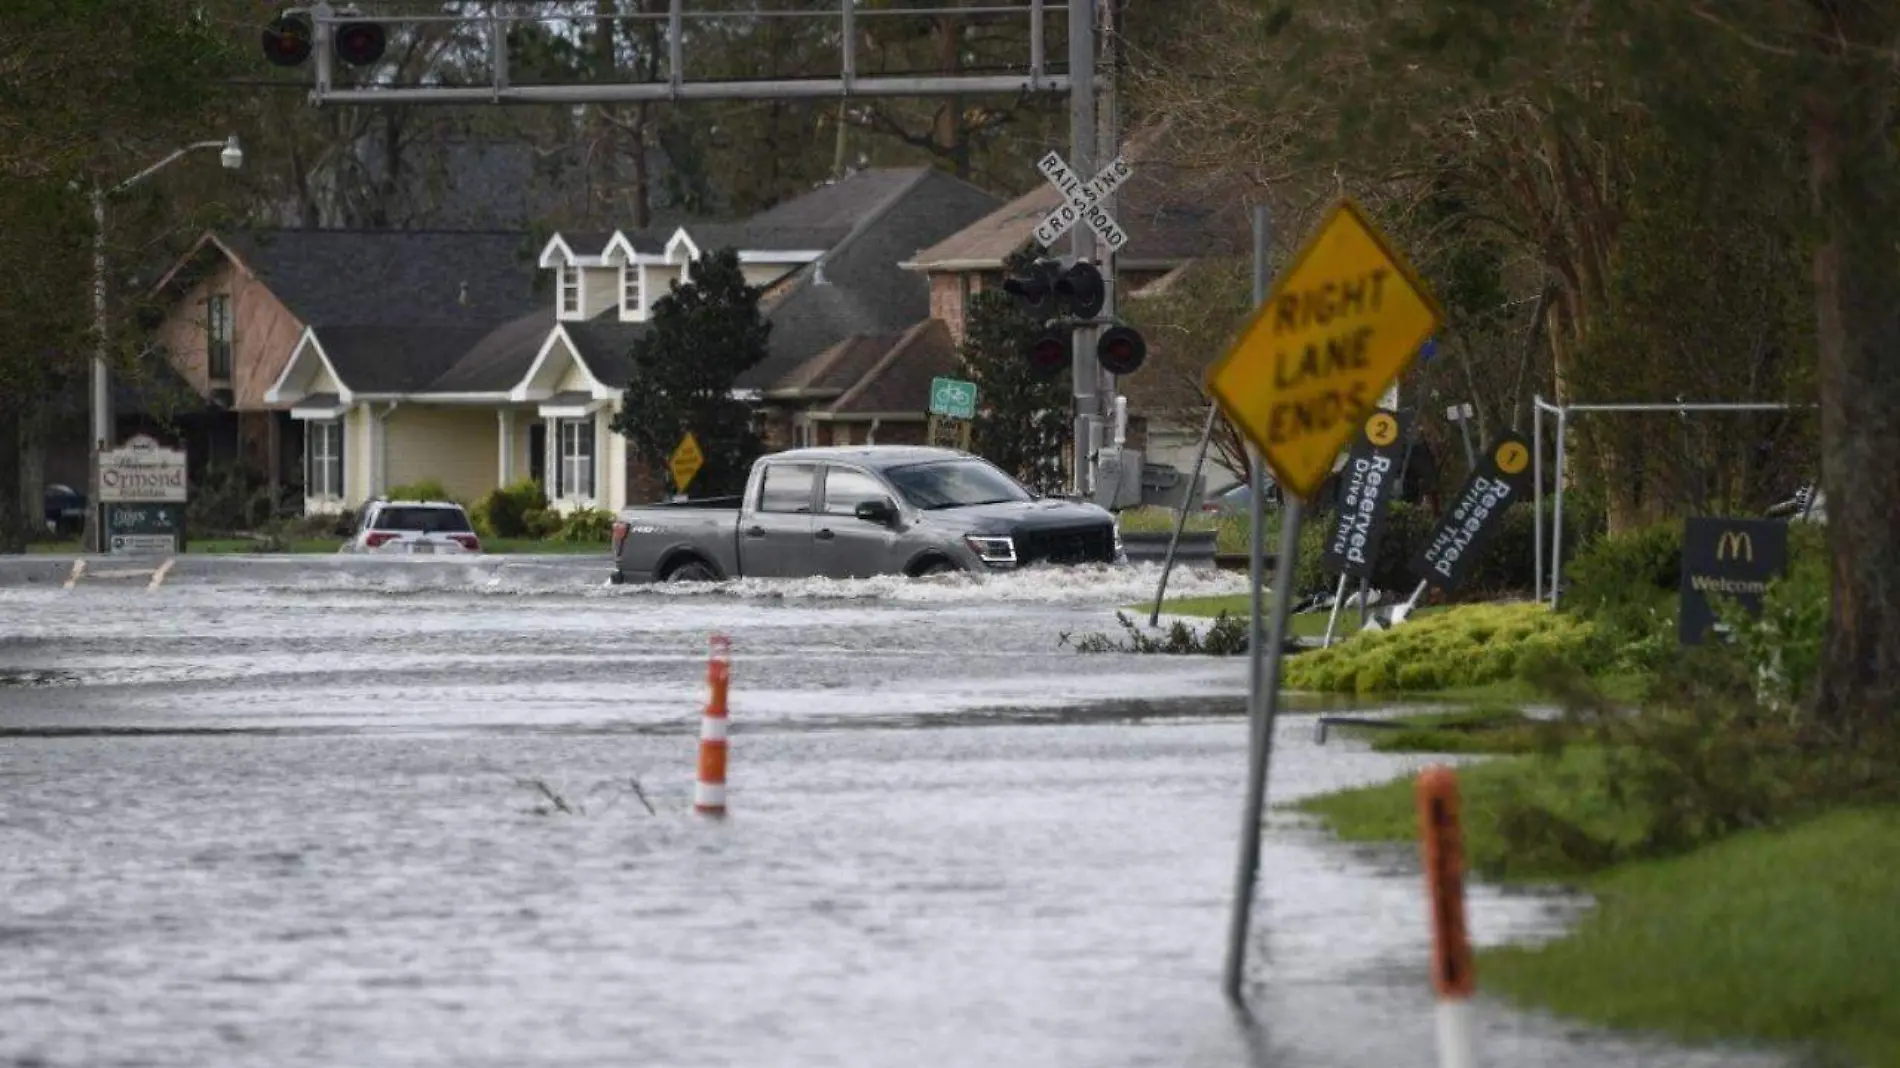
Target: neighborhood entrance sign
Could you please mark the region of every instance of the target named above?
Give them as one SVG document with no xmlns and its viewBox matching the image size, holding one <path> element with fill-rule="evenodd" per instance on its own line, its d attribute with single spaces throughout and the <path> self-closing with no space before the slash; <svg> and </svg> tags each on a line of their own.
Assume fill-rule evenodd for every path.
<svg viewBox="0 0 1900 1068">
<path fill-rule="evenodd" d="M 1064 202 L 1041 221 L 1033 232 L 1034 240 L 1048 248 L 1079 221 L 1086 222 L 1111 252 L 1119 252 L 1128 240 L 1127 235 L 1101 203 L 1132 175 L 1132 167 L 1124 157 L 1118 156 L 1091 180 L 1085 181 L 1064 161 L 1060 154 L 1052 151 L 1039 162 L 1038 169 L 1064 197 Z"/>
<path fill-rule="evenodd" d="M 1279 484 L 1309 503 L 1332 470 L 1340 448 L 1358 432 L 1388 386 L 1403 372 L 1442 323 L 1444 315 L 1405 262 L 1385 241 L 1350 198 L 1341 198 L 1224 356 L 1209 371 L 1208 386 L 1226 415 L 1264 455 Z"/>
<path fill-rule="evenodd" d="M 182 450 L 168 449 L 151 436 L 141 434 L 130 438 L 119 448 L 100 453 L 100 503 L 106 551 L 113 555 L 172 554 L 182 551 L 185 531 L 185 503 L 188 498 L 187 454 Z"/>
</svg>

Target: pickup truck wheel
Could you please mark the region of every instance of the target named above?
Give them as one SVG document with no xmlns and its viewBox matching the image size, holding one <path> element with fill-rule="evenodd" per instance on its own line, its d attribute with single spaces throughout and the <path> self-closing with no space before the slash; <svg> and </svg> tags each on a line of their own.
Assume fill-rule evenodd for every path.
<svg viewBox="0 0 1900 1068">
<path fill-rule="evenodd" d="M 925 577 L 942 574 L 959 573 L 963 570 L 952 561 L 941 558 L 934 558 L 920 565 L 913 573 L 913 577 Z"/>
<path fill-rule="evenodd" d="M 666 582 L 707 582 L 716 581 L 717 576 L 709 566 L 699 560 L 689 560 L 667 571 Z"/>
</svg>

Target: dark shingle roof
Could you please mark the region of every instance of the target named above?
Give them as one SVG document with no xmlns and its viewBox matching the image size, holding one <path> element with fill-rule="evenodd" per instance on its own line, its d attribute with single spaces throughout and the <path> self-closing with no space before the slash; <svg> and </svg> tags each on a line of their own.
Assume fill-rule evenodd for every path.
<svg viewBox="0 0 1900 1068">
<path fill-rule="evenodd" d="M 956 346 L 945 322 L 932 318 L 918 323 L 905 332 L 849 390 L 827 409 L 834 414 L 861 414 L 921 411 L 928 409 L 931 378 L 958 374 L 959 364 Z"/>
<path fill-rule="evenodd" d="M 625 323 L 618 321 L 616 312 L 610 311 L 589 321 L 564 324 L 580 358 L 592 375 L 604 385 L 621 389 L 630 382 L 633 368 L 631 352 L 634 345 L 647 331 L 649 323 Z"/>
<path fill-rule="evenodd" d="M 489 330 L 483 327 L 406 326 L 337 326 L 316 328 L 317 338 L 335 371 L 349 390 L 366 393 L 401 393 L 422 391 L 485 338 Z"/>
<path fill-rule="evenodd" d="M 431 392 L 499 392 L 511 389 L 521 381 L 555 325 L 553 308 L 545 308 L 517 318 L 492 329 L 426 388 Z"/>
<path fill-rule="evenodd" d="M 842 218 L 847 207 L 856 205 L 858 222 L 816 263 L 801 269 L 766 314 L 773 325 L 769 357 L 739 379 L 741 388 L 771 388 L 829 347 L 855 334 L 897 333 L 929 316 L 929 283 L 923 275 L 897 267 L 921 248 L 944 239 L 995 208 L 998 200 L 980 189 L 933 168 L 902 168 L 883 171 L 869 171 L 764 213 L 763 217 L 828 224 Z"/>
<path fill-rule="evenodd" d="M 771 388 L 774 392 L 836 396 L 854 385 L 895 345 L 902 335 L 897 333 L 854 335 L 835 344 L 782 379 Z"/>
<path fill-rule="evenodd" d="M 492 326 L 535 310 L 544 300 L 535 293 L 536 268 L 526 231 L 395 231 L 283 229 L 219 236 L 306 326 Z"/>
</svg>

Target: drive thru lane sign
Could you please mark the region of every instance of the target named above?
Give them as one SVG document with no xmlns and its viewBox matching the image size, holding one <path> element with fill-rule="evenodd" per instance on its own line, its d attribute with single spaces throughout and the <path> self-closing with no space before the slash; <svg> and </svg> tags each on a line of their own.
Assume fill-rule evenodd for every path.
<svg viewBox="0 0 1900 1068">
<path fill-rule="evenodd" d="M 1227 352 L 1208 372 L 1208 386 L 1226 415 L 1261 452 L 1281 486 L 1307 502 L 1332 471 L 1339 449 L 1354 437 L 1388 385 L 1401 374 L 1443 322 L 1442 311 L 1401 257 L 1391 248 L 1350 198 L 1342 198 L 1331 210 Z"/>
<path fill-rule="evenodd" d="M 676 493 L 684 493 L 686 489 L 703 465 L 704 458 L 694 435 L 689 431 L 671 455 L 669 461 L 670 472 L 672 476 Z"/>
</svg>

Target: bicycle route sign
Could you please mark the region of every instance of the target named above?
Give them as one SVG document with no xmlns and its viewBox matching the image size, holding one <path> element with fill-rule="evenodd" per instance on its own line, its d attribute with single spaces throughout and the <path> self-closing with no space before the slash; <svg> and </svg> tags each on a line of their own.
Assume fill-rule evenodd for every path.
<svg viewBox="0 0 1900 1068">
<path fill-rule="evenodd" d="M 934 377 L 931 383 L 929 413 L 959 420 L 969 420 L 974 418 L 976 408 L 977 388 L 973 382 L 945 377 Z"/>
</svg>

